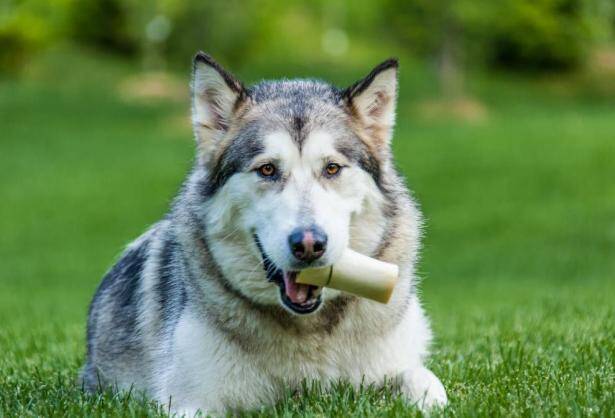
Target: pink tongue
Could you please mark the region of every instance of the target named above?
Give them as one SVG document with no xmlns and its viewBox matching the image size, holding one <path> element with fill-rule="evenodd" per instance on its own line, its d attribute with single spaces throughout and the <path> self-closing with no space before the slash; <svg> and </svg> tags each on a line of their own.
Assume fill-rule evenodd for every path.
<svg viewBox="0 0 615 418">
<path fill-rule="evenodd" d="M 304 303 L 307 299 L 309 287 L 309 285 L 296 283 L 297 272 L 288 272 L 284 271 L 284 278 L 285 288 L 286 294 L 291 301 L 298 304 Z"/>
</svg>

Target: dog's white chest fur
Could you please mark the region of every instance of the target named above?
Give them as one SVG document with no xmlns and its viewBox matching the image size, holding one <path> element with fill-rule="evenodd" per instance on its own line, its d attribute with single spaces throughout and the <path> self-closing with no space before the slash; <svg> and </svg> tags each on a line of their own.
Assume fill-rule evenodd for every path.
<svg viewBox="0 0 615 418">
<path fill-rule="evenodd" d="M 173 338 L 173 354 L 161 359 L 157 398 L 170 401 L 174 409 L 190 413 L 206 407 L 208 411 L 223 411 L 232 408 L 250 409 L 275 402 L 290 389 L 300 389 L 302 381 L 319 381 L 325 387 L 339 380 L 348 381 L 357 387 L 361 384 L 371 383 L 382 384 L 385 379 L 399 380 L 407 370 L 422 370 L 422 359 L 430 335 L 421 311 L 413 301 L 404 318 L 395 329 L 385 335 L 364 335 L 353 330 L 354 325 L 348 322 L 346 330 L 343 325 L 330 336 L 315 335 L 297 339 L 280 336 L 271 339 L 273 344 L 258 345 L 255 350 L 232 343 L 217 330 L 198 318 L 188 314 L 181 318 Z M 445 400 L 444 392 L 428 394 L 435 402 Z M 360 319 L 360 309 L 355 309 L 356 320 Z M 419 382 L 414 384 L 420 391 L 424 384 Z M 434 384 L 431 380 L 425 383 Z"/>
</svg>

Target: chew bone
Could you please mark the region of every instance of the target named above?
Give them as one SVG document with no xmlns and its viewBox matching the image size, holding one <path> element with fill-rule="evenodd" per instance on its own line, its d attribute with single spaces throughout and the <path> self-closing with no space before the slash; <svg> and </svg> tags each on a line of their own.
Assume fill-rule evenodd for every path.
<svg viewBox="0 0 615 418">
<path fill-rule="evenodd" d="M 338 261 L 332 266 L 302 270 L 296 280 L 299 283 L 328 287 L 340 290 L 383 303 L 387 303 L 391 296 L 399 275 L 398 266 L 365 256 L 347 248 Z"/>
</svg>

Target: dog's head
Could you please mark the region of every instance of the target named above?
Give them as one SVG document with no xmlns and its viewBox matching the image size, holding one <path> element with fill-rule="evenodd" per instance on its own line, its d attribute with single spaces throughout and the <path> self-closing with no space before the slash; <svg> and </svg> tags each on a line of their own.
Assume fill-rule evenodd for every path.
<svg viewBox="0 0 615 418">
<path fill-rule="evenodd" d="M 339 89 L 324 82 L 312 80 L 266 81 L 247 88 L 206 54 L 200 53 L 195 57 L 192 90 L 193 126 L 198 145 L 198 168 L 201 172 L 203 203 L 212 250 L 228 281 L 245 296 L 260 303 L 281 303 L 289 310 L 298 314 L 312 313 L 320 306 L 323 296 L 320 288 L 295 283 L 297 272 L 305 268 L 333 264 L 352 239 L 355 217 L 370 217 L 366 207 L 377 210 L 383 199 L 382 175 L 390 163 L 390 143 L 394 121 L 397 87 L 397 60 L 390 59 L 377 66 L 363 79 L 345 89 Z M 378 220 L 373 216 L 366 224 L 375 235 L 379 229 Z"/>
</svg>

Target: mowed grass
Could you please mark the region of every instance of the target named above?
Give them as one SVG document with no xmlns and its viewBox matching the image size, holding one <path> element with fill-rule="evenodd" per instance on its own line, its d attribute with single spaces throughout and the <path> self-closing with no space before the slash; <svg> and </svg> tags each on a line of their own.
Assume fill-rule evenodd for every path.
<svg viewBox="0 0 615 418">
<path fill-rule="evenodd" d="M 402 68 L 402 93 L 395 144 L 396 161 L 423 208 L 426 219 L 423 257 L 420 267 L 422 295 L 436 335 L 430 367 L 443 379 L 451 404 L 435 415 L 461 416 L 614 416 L 615 404 L 615 98 L 595 88 L 566 95 L 544 83 L 510 80 L 472 79 L 470 87 L 488 113 L 474 123 L 447 117 L 425 118 L 420 110 L 433 85 L 429 74 L 410 64 Z M 134 101 L 122 99 L 117 85 L 135 70 L 129 66 L 100 57 L 79 59 L 63 56 L 35 64 L 25 79 L 0 81 L 0 416 L 128 416 L 165 415 L 167 411 L 133 394 L 88 396 L 74 383 L 83 360 L 87 305 L 100 278 L 126 243 L 162 216 L 193 159 L 193 145 L 188 126 L 187 101 Z M 254 416 L 410 416 L 419 414 L 413 406 L 394 396 L 389 388 L 365 388 L 357 392 L 343 384 L 328 393 L 313 387 L 301 395 L 291 393 L 275 407 L 248 413 Z"/>
</svg>

